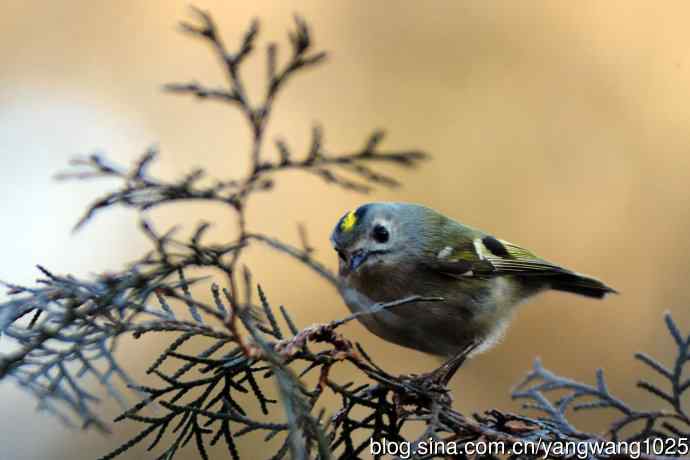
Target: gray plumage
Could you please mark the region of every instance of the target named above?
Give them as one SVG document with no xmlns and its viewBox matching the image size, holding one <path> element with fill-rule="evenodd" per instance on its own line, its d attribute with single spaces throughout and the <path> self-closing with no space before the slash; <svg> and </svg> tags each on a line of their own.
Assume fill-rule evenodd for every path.
<svg viewBox="0 0 690 460">
<path fill-rule="evenodd" d="M 413 295 L 443 297 L 443 302 L 416 302 L 357 317 L 367 329 L 384 339 L 403 346 L 442 356 L 455 356 L 472 342 L 481 342 L 478 352 L 487 349 L 501 337 L 517 304 L 544 290 L 553 289 L 599 298 L 615 291 L 594 278 L 574 272 L 540 258 L 523 248 L 457 222 L 427 207 L 405 203 L 369 203 L 341 217 L 332 234 L 331 240 L 340 258 L 341 295 L 352 312 L 368 311 L 377 304 L 399 300 Z"/>
</svg>

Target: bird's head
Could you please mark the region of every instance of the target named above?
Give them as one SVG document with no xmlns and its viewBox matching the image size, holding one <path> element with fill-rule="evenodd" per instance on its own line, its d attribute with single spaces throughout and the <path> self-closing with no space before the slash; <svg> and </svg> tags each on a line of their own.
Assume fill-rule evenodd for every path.
<svg viewBox="0 0 690 460">
<path fill-rule="evenodd" d="M 340 276 L 347 276 L 353 273 L 388 265 L 397 264 L 417 253 L 420 246 L 419 239 L 422 235 L 420 225 L 423 219 L 423 207 L 404 203 L 369 203 L 347 213 L 338 221 L 330 238 L 340 260 Z"/>
</svg>

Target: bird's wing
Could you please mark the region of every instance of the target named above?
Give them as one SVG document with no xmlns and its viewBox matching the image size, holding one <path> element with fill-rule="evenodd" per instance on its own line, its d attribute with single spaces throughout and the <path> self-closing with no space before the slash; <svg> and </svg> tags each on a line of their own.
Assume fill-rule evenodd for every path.
<svg viewBox="0 0 690 460">
<path fill-rule="evenodd" d="M 606 294 L 617 292 L 598 279 L 573 271 L 540 258 L 528 250 L 514 244 L 456 223 L 446 223 L 438 236 L 427 249 L 424 265 L 437 273 L 457 279 L 478 278 L 506 275 L 512 275 L 523 278 L 527 278 L 556 290 L 564 291 L 602 299 Z"/>
<path fill-rule="evenodd" d="M 509 274 L 524 276 L 545 276 L 569 274 L 574 274 L 574 272 L 539 258 L 529 251 L 517 245 L 501 240 L 489 235 L 475 234 L 468 237 L 467 231 L 454 237 L 446 235 L 445 242 L 454 241 L 454 245 L 441 246 L 434 254 L 429 254 L 429 266 L 436 271 L 456 277 L 487 276 Z"/>
<path fill-rule="evenodd" d="M 532 252 L 512 243 L 503 240 L 499 240 L 491 236 L 486 236 L 474 245 L 478 248 L 479 256 L 490 263 L 497 273 L 516 274 L 526 276 L 535 275 L 539 276 L 550 275 L 573 274 L 574 272 L 535 256 Z"/>
</svg>

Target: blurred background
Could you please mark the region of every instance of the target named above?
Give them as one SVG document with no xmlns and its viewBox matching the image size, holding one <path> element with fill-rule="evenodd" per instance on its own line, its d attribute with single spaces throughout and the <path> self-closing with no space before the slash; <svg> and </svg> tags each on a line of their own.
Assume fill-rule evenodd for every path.
<svg viewBox="0 0 690 460">
<path fill-rule="evenodd" d="M 336 259 L 327 242 L 330 229 L 342 213 L 370 199 L 422 202 L 462 221 L 533 249 L 543 257 L 599 277 L 623 293 L 599 302 L 562 294 L 546 294 L 522 307 L 502 344 L 469 363 L 454 380 L 455 406 L 468 413 L 493 407 L 518 411 L 508 392 L 539 356 L 551 371 L 592 383 L 595 368 L 604 367 L 612 392 L 644 409 L 658 404 L 635 389 L 635 379 L 646 371 L 631 355 L 639 349 L 669 363 L 675 350 L 662 321 L 662 311 L 671 310 L 683 331 L 690 331 L 690 238 L 690 3 L 680 1 L 534 2 L 464 1 L 427 2 L 223 1 L 200 0 L 194 4 L 212 12 L 231 49 L 254 16 L 262 20 L 259 44 L 285 41 L 296 12 L 311 24 L 317 47 L 331 52 L 327 64 L 296 77 L 278 99 L 268 138 L 283 136 L 297 153 L 306 151 L 311 127 L 317 121 L 324 126 L 326 150 L 337 152 L 359 148 L 374 128 L 387 129 L 386 149 L 421 148 L 434 157 L 416 172 L 399 174 L 405 187 L 361 196 L 325 185 L 317 178 L 294 173 L 279 178 L 277 192 L 255 197 L 249 212 L 250 227 L 298 244 L 297 222 L 305 224 L 320 261 L 335 269 Z M 37 262 L 59 273 L 82 275 L 118 269 L 148 249 L 133 213 L 121 210 L 104 213 L 76 234 L 70 230 L 88 204 L 115 184 L 55 182 L 52 178 L 76 155 L 100 151 L 127 165 L 155 143 L 162 153 L 152 172 L 174 179 L 198 166 L 206 166 L 215 176 L 229 178 L 246 172 L 249 132 L 237 111 L 222 105 L 162 93 L 163 82 L 196 80 L 215 86 L 223 84 L 221 69 L 205 44 L 175 31 L 178 20 L 193 19 L 185 1 L 54 2 L 5 0 L 0 5 L 0 230 L 3 243 L 0 279 L 28 284 L 35 280 Z M 133 435 L 134 427 L 116 425 L 111 436 L 68 430 L 52 418 L 35 412 L 33 400 L 9 383 L 0 384 L 0 454 L 2 460 L 96 458 Z M 246 261 L 273 301 L 288 306 L 300 326 L 340 318 L 348 312 L 334 291 L 308 270 L 260 247 Z M 431 357 L 385 343 L 352 322 L 344 331 L 362 344 L 392 373 L 422 372 L 438 365 Z M 224 208 L 196 204 L 162 209 L 153 215 L 160 229 L 181 222 L 189 232 L 199 220 L 215 221 L 212 239 L 231 240 L 233 224 Z M 158 350 L 133 341 L 122 349 L 122 357 L 136 373 L 147 366 Z M 263 54 L 244 69 L 253 96 L 262 92 L 265 74 Z M 595 431 L 603 421 L 590 417 L 581 422 Z M 140 449 L 122 458 L 147 458 Z"/>
</svg>

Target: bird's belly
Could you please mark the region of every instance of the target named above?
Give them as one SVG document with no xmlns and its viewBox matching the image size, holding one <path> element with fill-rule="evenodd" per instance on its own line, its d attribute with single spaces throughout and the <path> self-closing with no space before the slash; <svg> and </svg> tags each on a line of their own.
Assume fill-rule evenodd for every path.
<svg viewBox="0 0 690 460">
<path fill-rule="evenodd" d="M 486 349 L 497 342 L 505 329 L 513 307 L 521 298 L 512 291 L 512 285 L 505 280 L 497 278 L 489 282 L 496 284 L 486 291 L 487 295 L 481 298 L 460 295 L 456 292 L 451 295 L 438 294 L 446 300 L 437 302 L 417 302 L 398 306 L 368 314 L 364 313 L 377 306 L 377 302 L 368 297 L 360 291 L 343 287 L 342 294 L 346 303 L 353 313 L 362 313 L 357 318 L 368 330 L 387 341 L 435 355 L 454 356 L 472 342 L 482 341 L 481 349 Z M 398 300 L 413 294 L 409 293 L 392 300 Z"/>
</svg>

